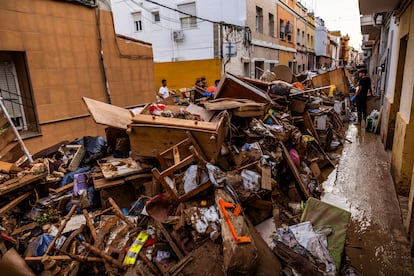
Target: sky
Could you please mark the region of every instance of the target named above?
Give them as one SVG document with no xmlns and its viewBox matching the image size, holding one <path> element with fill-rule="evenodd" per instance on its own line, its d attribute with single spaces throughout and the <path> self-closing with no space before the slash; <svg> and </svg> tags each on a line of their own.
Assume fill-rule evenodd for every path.
<svg viewBox="0 0 414 276">
<path fill-rule="evenodd" d="M 316 16 L 321 17 L 325 22 L 325 26 L 331 31 L 341 30 L 341 35 L 350 35 L 350 46 L 359 49 L 361 44 L 362 37 L 361 35 L 359 7 L 358 0 L 300 0 L 300 2 L 306 6 L 310 11 L 314 11 Z"/>
</svg>

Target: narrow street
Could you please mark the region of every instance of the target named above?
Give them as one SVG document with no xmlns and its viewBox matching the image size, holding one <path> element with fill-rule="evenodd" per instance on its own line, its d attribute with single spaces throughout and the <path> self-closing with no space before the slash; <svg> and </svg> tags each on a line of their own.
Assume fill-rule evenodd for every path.
<svg viewBox="0 0 414 276">
<path fill-rule="evenodd" d="M 351 219 L 348 230 L 345 251 L 351 263 L 361 275 L 414 275 L 413 262 L 409 252 L 409 242 L 403 227 L 401 212 L 390 172 L 390 166 L 387 154 L 384 149 L 379 136 L 371 133 L 366 133 L 364 129 L 357 125 L 350 124 L 347 133 L 347 137 L 353 143 L 346 143 L 338 167 L 324 184 L 325 192 L 321 200 L 351 212 Z"/>
</svg>

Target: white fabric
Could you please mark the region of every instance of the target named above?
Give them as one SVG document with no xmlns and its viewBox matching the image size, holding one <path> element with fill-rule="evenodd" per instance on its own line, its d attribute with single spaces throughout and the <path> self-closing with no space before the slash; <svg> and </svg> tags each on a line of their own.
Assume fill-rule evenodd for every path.
<svg viewBox="0 0 414 276">
<path fill-rule="evenodd" d="M 159 90 L 159 96 L 163 98 L 164 99 L 168 97 L 169 97 L 169 91 L 166 85 L 165 87 L 163 86 L 161 86 Z"/>
</svg>

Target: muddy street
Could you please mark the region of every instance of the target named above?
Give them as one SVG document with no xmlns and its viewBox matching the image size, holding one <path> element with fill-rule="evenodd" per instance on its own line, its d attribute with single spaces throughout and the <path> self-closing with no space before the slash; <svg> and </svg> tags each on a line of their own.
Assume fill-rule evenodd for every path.
<svg viewBox="0 0 414 276">
<path fill-rule="evenodd" d="M 379 136 L 371 133 L 366 133 L 364 128 L 358 125 L 351 124 L 347 131 L 347 137 L 353 143 L 346 143 L 338 167 L 324 184 L 325 194 L 321 197 L 324 201 L 351 212 L 351 219 L 348 229 L 345 252 L 351 263 L 361 275 L 414 275 L 413 264 L 409 252 L 409 242 L 405 233 L 400 209 L 393 183 L 387 154 L 384 149 Z"/>
</svg>

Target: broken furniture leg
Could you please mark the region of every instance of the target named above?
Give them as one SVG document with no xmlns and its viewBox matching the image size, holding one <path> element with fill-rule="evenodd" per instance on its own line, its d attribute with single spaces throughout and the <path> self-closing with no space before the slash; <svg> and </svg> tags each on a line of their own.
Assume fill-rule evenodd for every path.
<svg viewBox="0 0 414 276">
<path fill-rule="evenodd" d="M 77 206 L 78 205 L 74 204 L 67 215 L 64 219 L 58 230 L 57 234 L 55 236 L 52 241 L 47 248 L 43 256 L 49 255 L 48 254 L 54 246 L 55 242 L 56 242 L 57 238 L 59 238 L 65 227 L 67 223 L 73 215 L 75 213 Z"/>
</svg>

